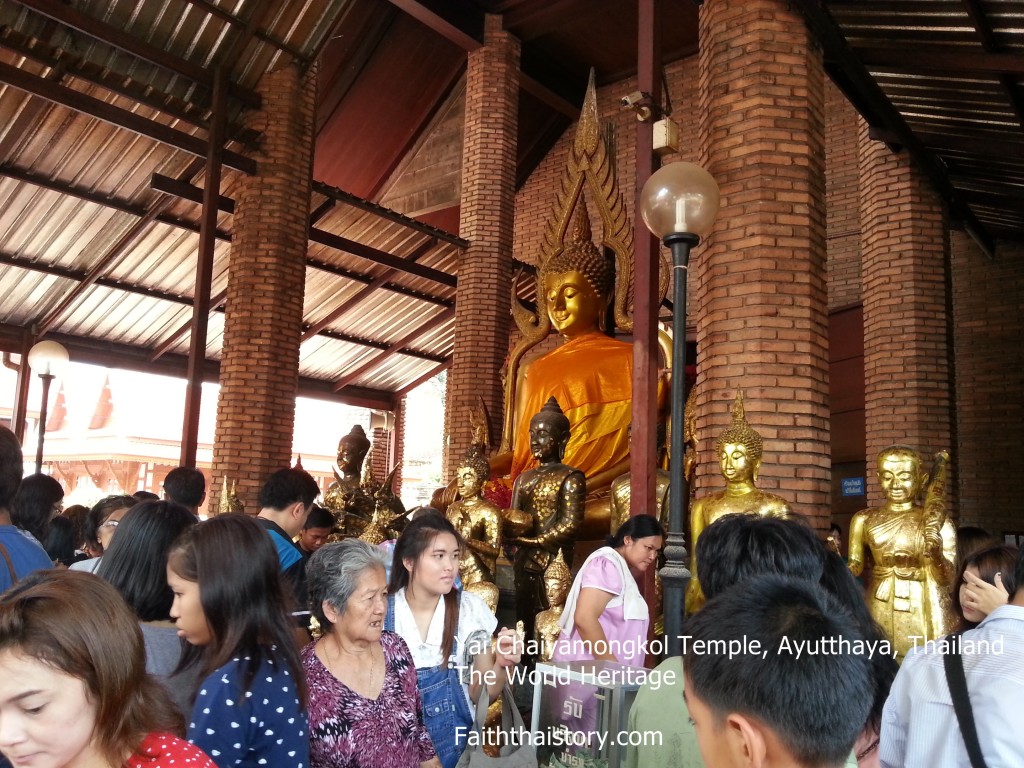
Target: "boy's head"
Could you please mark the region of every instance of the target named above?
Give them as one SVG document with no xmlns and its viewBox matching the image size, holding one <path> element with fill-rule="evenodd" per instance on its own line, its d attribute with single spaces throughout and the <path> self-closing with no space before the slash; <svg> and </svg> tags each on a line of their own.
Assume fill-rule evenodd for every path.
<svg viewBox="0 0 1024 768">
<path fill-rule="evenodd" d="M 685 697 L 706 767 L 727 768 L 738 766 L 789 765 L 805 768 L 830 768 L 843 765 L 858 734 L 863 730 L 873 700 L 874 684 L 869 654 L 853 652 L 863 635 L 839 605 L 815 585 L 804 580 L 773 576 L 747 581 L 712 600 L 686 624 L 685 632 L 689 637 L 684 651 Z"/>
<path fill-rule="evenodd" d="M 330 511 L 318 505 L 314 505 L 308 516 L 299 536 L 298 545 L 308 553 L 316 552 L 326 543 L 335 526 L 335 520 Z"/>
<path fill-rule="evenodd" d="M 697 563 L 709 564 L 700 570 L 700 581 L 705 597 L 710 600 L 741 581 L 771 574 L 797 577 L 816 582 L 820 579 L 824 568 L 825 550 L 814 531 L 800 518 L 782 519 L 743 514 L 732 514 L 720 518 L 706 528 L 697 539 L 696 551 Z"/>
</svg>

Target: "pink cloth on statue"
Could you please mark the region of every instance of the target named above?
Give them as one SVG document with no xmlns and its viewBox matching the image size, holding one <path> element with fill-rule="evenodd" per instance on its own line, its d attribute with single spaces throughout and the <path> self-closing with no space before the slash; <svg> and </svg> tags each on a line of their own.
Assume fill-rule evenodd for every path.
<svg viewBox="0 0 1024 768">
<path fill-rule="evenodd" d="M 599 617 L 599 622 L 609 643 L 610 650 L 621 664 L 644 667 L 649 618 L 628 620 L 624 618 L 622 603 L 623 584 L 619 568 L 606 557 L 592 559 L 577 576 L 583 588 L 596 588 L 615 596 Z M 552 661 L 566 661 L 586 659 L 593 659 L 592 649 L 580 636 L 574 623 L 569 636 L 563 631 L 555 645 L 552 656 Z"/>
</svg>

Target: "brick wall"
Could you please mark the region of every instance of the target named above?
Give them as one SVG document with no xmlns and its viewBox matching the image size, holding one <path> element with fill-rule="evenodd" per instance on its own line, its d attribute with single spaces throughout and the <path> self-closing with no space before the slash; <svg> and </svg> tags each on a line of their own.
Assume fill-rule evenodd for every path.
<svg viewBox="0 0 1024 768">
<path fill-rule="evenodd" d="M 517 138 L 519 41 L 501 29 L 501 17 L 487 15 L 485 22 L 485 45 L 469 54 L 466 79 L 465 122 L 461 187 L 460 234 L 471 243 L 460 257 L 453 363 L 448 380 L 445 432 L 449 439 L 445 449 L 444 471 L 447 478 L 451 457 L 461 457 L 472 441 L 467 411 L 482 397 L 492 415 L 500 414 L 503 394 L 498 372 L 503 363 L 510 324 L 509 287 L 512 275 L 512 254 Z M 498 445 L 500 418 L 492 418 L 492 444 Z"/>
<path fill-rule="evenodd" d="M 694 261 L 699 282 L 694 306 L 700 364 L 697 388 L 698 421 L 701 443 L 698 483 L 721 488 L 712 440 L 729 422 L 729 406 L 736 392 L 743 389 L 749 422 L 764 436 L 764 456 L 758 486 L 785 497 L 796 511 L 812 517 L 818 526 L 828 525 L 830 485 L 824 154 L 825 81 L 820 51 L 810 43 L 802 18 L 786 3 L 775 0 L 718 0 L 700 7 L 700 99 L 702 163 L 718 181 L 723 199 L 715 230 L 697 252 Z"/>
<path fill-rule="evenodd" d="M 219 396 L 209 498 L 219 499 L 221 481 L 225 476 L 236 482 L 247 512 L 258 513 L 257 493 L 263 481 L 275 470 L 290 466 L 304 291 L 316 79 L 315 68 L 303 76 L 296 68 L 288 66 L 265 75 L 259 85 L 263 103 L 260 111 L 248 114 L 247 122 L 264 133 L 257 155 L 258 174 L 242 178 L 232 192 L 235 198 L 234 233 L 230 254 L 227 303 Z"/>
<path fill-rule="evenodd" d="M 859 121 L 865 376 L 865 401 L 868 501 L 872 507 L 884 501 L 874 471 L 877 454 L 892 443 L 906 444 L 924 454 L 927 463 L 937 450 L 952 448 L 952 394 L 946 278 L 948 244 L 944 212 L 937 196 L 905 153 L 894 154 L 883 143 L 870 140 L 865 122 Z"/>
<path fill-rule="evenodd" d="M 1024 530 L 1024 500 L 1017 481 L 1021 443 L 1020 425 L 1024 422 L 1024 327 L 1021 322 L 1022 297 L 1024 293 L 1024 244 L 999 243 L 996 259 L 990 261 L 964 232 L 953 232 L 951 239 L 958 446 L 952 459 L 959 470 L 959 504 L 961 524 L 980 525 L 996 533 Z"/>
<path fill-rule="evenodd" d="M 861 302 L 861 245 L 857 127 L 861 119 L 854 108 L 831 80 L 826 80 L 826 177 L 828 288 L 828 306 L 830 312 L 845 309 Z"/>
</svg>

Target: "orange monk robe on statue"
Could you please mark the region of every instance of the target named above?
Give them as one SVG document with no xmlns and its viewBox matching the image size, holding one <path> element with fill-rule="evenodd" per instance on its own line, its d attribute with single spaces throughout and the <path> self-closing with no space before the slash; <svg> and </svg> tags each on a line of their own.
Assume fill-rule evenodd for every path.
<svg viewBox="0 0 1024 768">
<path fill-rule="evenodd" d="M 590 332 L 576 337 L 534 361 L 526 368 L 521 414 L 538 413 L 550 397 L 555 397 L 569 421 L 571 434 L 562 463 L 580 470 L 589 478 L 628 458 L 632 392 L 632 345 L 609 337 L 599 332 Z M 521 418 L 516 429 L 511 475 L 512 479 L 536 465 L 530 450 L 529 420 Z"/>
</svg>

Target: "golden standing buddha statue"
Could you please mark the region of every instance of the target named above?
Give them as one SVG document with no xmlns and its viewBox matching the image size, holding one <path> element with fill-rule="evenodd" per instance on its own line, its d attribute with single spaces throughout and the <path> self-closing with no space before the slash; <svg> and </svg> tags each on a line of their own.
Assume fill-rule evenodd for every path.
<svg viewBox="0 0 1024 768">
<path fill-rule="evenodd" d="M 462 552 L 460 566 L 460 574 L 464 589 L 481 597 L 488 605 L 492 612 L 496 612 L 499 592 L 495 580 L 497 558 L 500 552 L 502 520 L 501 509 L 495 504 L 481 497 L 481 488 L 490 476 L 489 462 L 474 444 L 468 451 L 456 470 L 457 487 L 461 498 L 448 507 L 447 517 L 462 537 L 466 545 Z"/>
<path fill-rule="evenodd" d="M 691 537 L 690 546 L 692 554 L 691 576 L 686 595 L 686 613 L 690 614 L 702 607 L 704 600 L 698 577 L 698 565 L 695 553 L 697 541 L 702 531 L 716 520 L 728 514 L 743 514 L 783 518 L 790 517 L 792 513 L 788 504 L 782 497 L 757 489 L 756 482 L 762 458 L 763 442 L 761 435 L 746 422 L 742 393 L 737 393 L 732 408 L 732 423 L 718 438 L 715 445 L 719 457 L 721 472 L 726 481 L 726 490 L 696 499 L 690 508 Z"/>
<path fill-rule="evenodd" d="M 340 531 L 348 528 L 346 516 L 353 515 L 364 524 L 372 517 L 375 507 L 373 498 L 363 487 L 361 474 L 364 461 L 371 445 L 362 426 L 354 425 L 349 433 L 341 438 L 338 445 L 337 462 L 332 468 L 335 478 L 324 494 L 324 506 L 331 510 L 335 517 Z"/>
<path fill-rule="evenodd" d="M 533 455 L 540 463 L 538 467 L 528 470 L 517 477 L 513 486 L 511 507 L 531 514 L 533 524 L 528 535 L 513 539 L 511 543 L 518 545 L 514 563 L 517 618 L 525 623 L 527 636 L 533 636 L 534 622 L 540 604 L 540 590 L 544 571 L 560 551 L 565 562 L 572 562 L 574 542 L 582 522 L 587 480 L 581 471 L 561 462 L 570 436 L 569 421 L 553 397 L 544 406 L 530 421 L 530 442 Z"/>
<path fill-rule="evenodd" d="M 561 632 L 559 624 L 572 582 L 571 572 L 565 562 L 560 551 L 544 572 L 543 586 L 548 608 L 536 615 L 535 637 L 539 648 L 538 660 L 543 662 L 550 661 L 554 646 Z"/>
<path fill-rule="evenodd" d="M 943 636 L 955 628 L 956 622 L 951 599 L 951 591 L 956 571 L 956 538 L 955 527 L 945 510 L 945 479 L 948 453 L 938 453 L 930 485 L 928 473 L 923 472 L 919 455 L 911 448 L 896 445 L 885 449 L 877 456 L 877 476 L 886 501 L 882 507 L 860 511 L 852 518 L 849 535 L 849 568 L 854 575 L 860 575 L 865 567 L 865 548 L 870 555 L 872 566 L 868 580 L 868 607 L 873 617 L 885 630 L 901 660 L 914 645 Z M 916 504 L 920 491 L 928 487 L 924 507 Z"/>
</svg>

